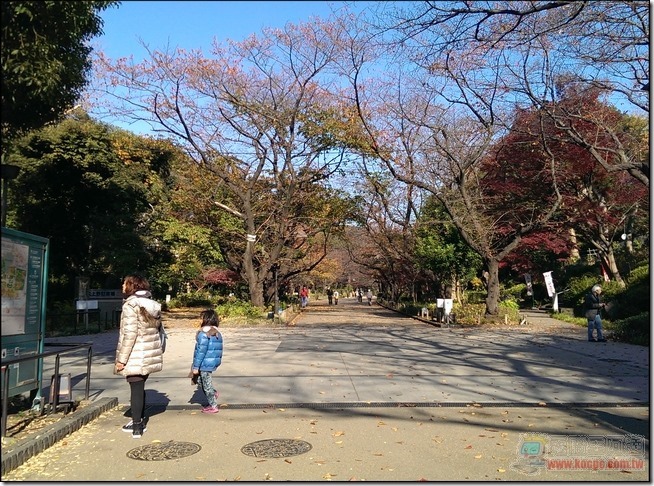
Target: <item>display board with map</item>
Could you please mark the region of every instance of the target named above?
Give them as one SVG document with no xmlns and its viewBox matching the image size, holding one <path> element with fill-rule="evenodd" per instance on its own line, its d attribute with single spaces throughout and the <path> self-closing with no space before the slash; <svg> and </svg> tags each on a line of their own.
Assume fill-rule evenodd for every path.
<svg viewBox="0 0 654 486">
<path fill-rule="evenodd" d="M 27 235 L 20 236 L 3 228 L 2 243 L 2 309 L 1 322 L 2 336 L 24 334 L 41 321 L 42 301 L 44 282 L 44 257 L 47 240 Z"/>
<path fill-rule="evenodd" d="M 8 373 L 8 388 L 7 392 L 9 397 L 25 392 L 39 390 L 42 379 L 41 372 L 41 359 L 22 359 L 43 353 L 45 329 L 45 301 L 47 293 L 47 276 L 49 239 L 9 229 L 3 227 L 1 240 L 2 270 L 1 282 L 2 300 L 0 325 L 2 338 L 1 355 L 3 367 L 3 380 L 5 379 L 4 372 Z"/>
</svg>

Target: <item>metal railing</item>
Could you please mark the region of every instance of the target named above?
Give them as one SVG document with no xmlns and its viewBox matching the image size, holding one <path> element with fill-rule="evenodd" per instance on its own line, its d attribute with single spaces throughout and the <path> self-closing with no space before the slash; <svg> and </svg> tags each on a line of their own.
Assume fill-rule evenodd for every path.
<svg viewBox="0 0 654 486">
<path fill-rule="evenodd" d="M 74 344 L 66 344 L 62 343 L 50 344 L 46 344 L 46 346 L 66 347 L 69 349 L 50 351 L 22 357 L 7 359 L 2 361 L 2 381 L 3 385 L 2 402 L 1 436 L 6 437 L 8 412 L 9 392 L 9 379 L 10 377 L 9 366 L 16 363 L 40 359 L 50 356 L 55 356 L 54 379 L 52 384 L 53 390 L 51 390 L 52 400 L 50 411 L 56 410 L 59 403 L 60 382 L 59 377 L 60 355 L 67 353 L 83 348 L 88 348 L 87 355 L 87 368 L 85 386 L 85 400 L 88 400 L 90 392 L 90 382 L 92 351 L 92 343 Z M 42 397 L 40 401 L 39 414 L 42 416 L 44 407 L 44 398 Z"/>
</svg>

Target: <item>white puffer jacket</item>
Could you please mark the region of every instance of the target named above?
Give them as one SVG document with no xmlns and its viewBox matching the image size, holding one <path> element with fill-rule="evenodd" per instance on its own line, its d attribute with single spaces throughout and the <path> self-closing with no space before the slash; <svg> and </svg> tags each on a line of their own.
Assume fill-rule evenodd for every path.
<svg viewBox="0 0 654 486">
<path fill-rule="evenodd" d="M 161 305 L 152 299 L 149 291 L 138 291 L 125 300 L 122 307 L 119 336 L 116 353 L 116 362 L 125 363 L 125 368 L 119 373 L 125 376 L 136 375 L 148 375 L 163 369 L 163 353 L 159 333 L 159 326 L 161 314 Z"/>
</svg>

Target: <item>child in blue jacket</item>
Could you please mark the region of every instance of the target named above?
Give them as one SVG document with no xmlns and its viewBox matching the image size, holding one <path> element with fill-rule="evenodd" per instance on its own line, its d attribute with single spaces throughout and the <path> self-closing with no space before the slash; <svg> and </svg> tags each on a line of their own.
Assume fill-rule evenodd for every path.
<svg viewBox="0 0 654 486">
<path fill-rule="evenodd" d="M 212 374 L 221 363 L 223 350 L 223 339 L 221 334 L 218 329 L 219 323 L 219 319 L 217 313 L 212 310 L 206 310 L 201 313 L 202 320 L 201 327 L 196 336 L 196 342 L 193 359 L 192 370 L 193 382 L 198 384 L 205 394 L 209 403 L 210 404 L 202 409 L 202 413 L 209 413 L 213 414 L 219 411 L 217 398 L 219 394 L 213 385 L 212 378 Z"/>
</svg>

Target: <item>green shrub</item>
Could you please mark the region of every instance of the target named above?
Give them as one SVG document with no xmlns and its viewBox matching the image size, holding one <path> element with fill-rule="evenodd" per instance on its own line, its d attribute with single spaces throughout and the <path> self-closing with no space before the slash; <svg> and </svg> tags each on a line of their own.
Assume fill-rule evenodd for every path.
<svg viewBox="0 0 654 486">
<path fill-rule="evenodd" d="M 584 317 L 576 317 L 570 314 L 563 312 L 559 313 L 554 313 L 550 315 L 558 320 L 565 322 L 583 327 L 587 327 L 587 319 Z M 608 328 L 608 321 L 603 321 L 604 326 Z"/>
<path fill-rule="evenodd" d="M 643 265 L 633 270 L 626 278 L 627 283 L 627 287 L 620 295 L 616 296 L 618 307 L 615 314 L 615 318 L 623 318 L 639 314 L 650 310 L 650 274 L 649 265 Z"/>
<path fill-rule="evenodd" d="M 625 319 L 614 321 L 612 327 L 613 332 L 612 337 L 619 341 L 645 346 L 649 345 L 650 337 L 650 314 L 647 312 L 625 318 Z"/>
<path fill-rule="evenodd" d="M 214 307 L 216 299 L 208 292 L 201 291 L 199 292 L 194 292 L 178 294 L 168 302 L 167 308 L 172 309 L 182 307 Z"/>
<path fill-rule="evenodd" d="M 286 303 L 286 307 L 289 307 L 296 306 L 300 305 L 300 301 L 299 296 L 292 294 L 294 295 L 287 295 L 280 299 L 280 304 L 282 303 Z"/>
<path fill-rule="evenodd" d="M 501 290 L 500 294 L 502 299 L 511 299 L 517 302 L 521 300 L 526 298 L 527 287 L 525 283 L 520 283 Z"/>
<path fill-rule="evenodd" d="M 404 314 L 410 316 L 415 316 L 420 315 L 423 305 L 419 305 L 411 303 L 399 303 L 396 309 L 400 311 Z"/>
<path fill-rule="evenodd" d="M 599 281 L 597 275 L 585 274 L 580 276 L 571 278 L 567 284 L 568 291 L 564 293 L 565 299 L 574 309 L 574 315 L 579 316 L 583 315 L 583 307 L 586 294 L 589 292 L 593 285 L 604 283 Z"/>
<path fill-rule="evenodd" d="M 456 323 L 458 324 L 477 325 L 481 317 L 483 319 L 486 307 L 485 303 L 483 304 L 472 304 L 470 303 L 462 305 L 456 302 L 455 301 L 453 308 L 453 312 L 456 316 Z"/>
<path fill-rule="evenodd" d="M 233 317 L 261 318 L 263 314 L 262 310 L 258 307 L 252 305 L 251 303 L 243 301 L 229 301 L 221 304 L 216 307 L 216 312 L 222 317 L 228 318 Z"/>
<path fill-rule="evenodd" d="M 512 298 L 508 298 L 508 299 L 501 301 L 498 306 L 500 316 L 508 316 L 508 321 L 514 323 L 520 321 L 520 312 L 519 314 L 520 307 L 517 301 Z"/>
<path fill-rule="evenodd" d="M 484 290 L 475 290 L 471 291 L 466 291 L 464 297 L 466 303 L 473 304 L 478 304 L 485 303 L 485 300 L 488 293 Z"/>
<path fill-rule="evenodd" d="M 645 283 L 649 285 L 650 276 L 650 272 L 649 265 L 643 265 L 632 270 L 626 279 L 629 285 L 635 285 L 641 283 Z"/>
</svg>

